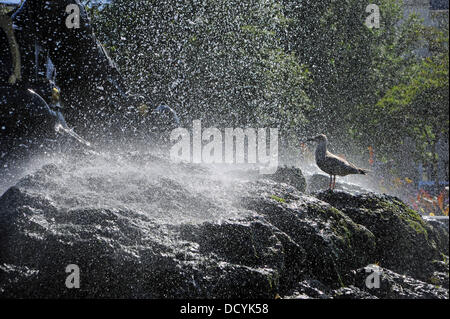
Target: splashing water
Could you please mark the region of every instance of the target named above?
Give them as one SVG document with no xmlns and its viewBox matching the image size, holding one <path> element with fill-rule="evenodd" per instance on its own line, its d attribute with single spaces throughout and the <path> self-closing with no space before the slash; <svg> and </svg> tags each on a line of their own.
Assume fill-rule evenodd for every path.
<svg viewBox="0 0 450 319">
<path fill-rule="evenodd" d="M 236 205 L 239 182 L 220 172 L 213 172 L 202 167 L 182 164 L 174 164 L 160 156 L 147 152 L 116 152 L 104 151 L 81 156 L 65 155 L 57 155 L 39 170 L 20 180 L 17 186 L 26 188 L 27 193 L 42 196 L 58 209 L 63 211 L 98 210 L 96 209 L 126 212 L 144 215 L 149 219 L 170 224 L 212 221 L 246 217 L 246 211 Z"/>
</svg>

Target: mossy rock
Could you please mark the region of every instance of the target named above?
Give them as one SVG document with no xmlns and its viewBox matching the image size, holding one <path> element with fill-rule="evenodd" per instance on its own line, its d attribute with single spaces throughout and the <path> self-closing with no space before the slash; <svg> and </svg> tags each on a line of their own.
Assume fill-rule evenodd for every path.
<svg viewBox="0 0 450 319">
<path fill-rule="evenodd" d="M 306 277 L 316 279 L 331 287 L 338 288 L 345 284 L 341 279 L 350 271 L 366 265 L 372 262 L 372 251 L 376 248 L 375 236 L 365 227 L 354 222 L 339 210 L 324 202 L 288 189 L 279 188 L 276 184 L 261 181 L 253 188 L 258 191 L 252 196 L 245 198 L 242 202 L 246 208 L 254 211 L 263 216 L 265 220 L 279 231 L 286 235 L 281 244 L 286 247 L 299 247 L 291 251 L 303 251 L 292 256 L 287 249 L 285 255 L 285 265 L 280 273 L 280 289 L 287 288 Z M 260 196 L 265 193 L 273 193 L 277 189 L 276 196 L 285 199 L 283 203 L 268 196 Z"/>
<path fill-rule="evenodd" d="M 395 197 L 370 193 L 355 196 L 347 193 L 326 191 L 319 193 L 315 196 L 340 210 L 358 224 L 363 225 L 376 236 L 376 247 L 373 253 L 373 261 L 378 263 L 382 266 L 397 272 L 411 276 L 428 282 L 434 270 L 432 261 L 438 259 L 448 251 L 448 237 L 446 242 L 439 235 L 434 228 L 421 218 L 420 214 L 406 206 L 402 201 Z"/>
</svg>

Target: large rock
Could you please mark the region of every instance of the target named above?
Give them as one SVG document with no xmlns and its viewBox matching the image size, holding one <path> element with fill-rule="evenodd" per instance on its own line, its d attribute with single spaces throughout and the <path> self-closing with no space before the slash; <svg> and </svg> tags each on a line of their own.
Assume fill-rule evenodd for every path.
<svg viewBox="0 0 450 319">
<path fill-rule="evenodd" d="M 358 269 L 349 275 L 352 279 L 352 287 L 355 287 L 378 298 L 387 299 L 448 299 L 448 290 L 433 284 L 423 282 L 404 275 L 401 275 L 390 270 L 375 266 Z M 378 287 L 374 287 L 368 288 L 366 284 L 366 279 L 369 273 L 375 270 L 379 274 L 380 278 Z M 345 297 L 339 294 L 339 291 L 334 291 L 335 297 Z"/>
<path fill-rule="evenodd" d="M 274 181 L 281 183 L 285 183 L 294 187 L 301 192 L 305 192 L 307 187 L 306 180 L 302 172 L 299 168 L 293 167 L 289 167 L 286 166 L 278 168 L 275 174 L 271 175 L 265 175 Z"/>
<path fill-rule="evenodd" d="M 302 195 L 293 188 L 285 187 L 280 189 L 276 183 L 260 184 L 251 187 L 257 192 L 242 195 L 242 203 L 248 209 L 254 210 L 264 217 L 274 228 L 285 233 L 294 244 L 303 251 L 288 256 L 290 260 L 288 266 L 289 273 L 282 278 L 288 282 L 288 286 L 292 284 L 299 278 L 305 277 L 318 279 L 329 285 L 342 285 L 341 276 L 351 270 L 357 265 L 367 265 L 371 259 L 371 252 L 375 247 L 375 236 L 364 227 L 355 223 L 340 211 L 313 197 Z"/>
<path fill-rule="evenodd" d="M 354 284 L 354 271 L 378 260 L 378 247 L 391 243 L 388 237 L 345 213 L 347 206 L 332 205 L 313 197 L 304 195 L 296 187 L 266 179 L 225 178 L 201 167 L 185 164 L 173 164 L 158 156 L 130 154 L 97 156 L 64 159 L 46 166 L 23 179 L 0 197 L 0 297 L 78 297 L 185 298 L 273 298 L 277 295 L 314 298 L 335 297 L 339 295 L 368 296 Z M 374 207 L 368 211 L 383 222 L 386 216 L 403 216 L 401 210 L 387 204 L 388 200 L 377 198 L 387 211 L 381 215 L 372 203 L 375 199 L 354 197 L 356 201 Z M 65 284 L 67 276 L 66 267 L 72 264 L 79 266 L 81 277 L 80 289 L 68 289 Z M 435 255 L 438 249 L 425 243 L 423 247 L 407 246 L 407 253 Z M 416 275 L 428 269 L 419 255 L 420 262 L 414 262 L 403 270 Z M 411 236 L 408 227 L 395 227 L 396 231 Z M 352 294 L 338 291 L 350 285 L 356 286 Z M 434 232 L 425 225 L 429 235 Z M 401 242 L 398 251 L 405 248 Z"/>
<path fill-rule="evenodd" d="M 291 299 L 308 299 L 312 298 L 319 299 L 448 299 L 448 288 L 441 287 L 414 279 L 408 276 L 402 275 L 375 265 L 369 265 L 369 266 L 352 271 L 344 278 L 348 285 L 335 289 L 331 289 L 317 280 L 306 280 L 299 283 L 286 298 Z M 375 273 L 379 277 L 376 281 L 368 276 Z M 368 287 L 368 280 L 370 284 Z"/>
<path fill-rule="evenodd" d="M 442 259 L 442 255 L 448 255 L 449 240 L 448 233 L 440 227 L 434 227 L 423 219 L 419 214 L 408 207 L 397 198 L 385 195 L 378 195 L 371 193 L 363 194 L 354 196 L 343 192 L 333 192 L 325 191 L 317 194 L 318 198 L 330 204 L 340 210 L 358 224 L 363 225 L 376 236 L 376 248 L 373 253 L 373 261 L 378 263 L 383 267 L 429 282 L 435 270 L 433 261 Z"/>
</svg>

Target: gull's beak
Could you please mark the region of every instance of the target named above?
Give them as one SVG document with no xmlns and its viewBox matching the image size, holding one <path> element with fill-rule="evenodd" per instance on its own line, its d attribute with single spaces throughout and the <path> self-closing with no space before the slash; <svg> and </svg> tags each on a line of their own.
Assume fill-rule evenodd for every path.
<svg viewBox="0 0 450 319">
<path fill-rule="evenodd" d="M 309 138 L 305 141 L 308 142 L 312 142 L 316 140 L 315 137 L 310 137 L 312 138 Z"/>
</svg>

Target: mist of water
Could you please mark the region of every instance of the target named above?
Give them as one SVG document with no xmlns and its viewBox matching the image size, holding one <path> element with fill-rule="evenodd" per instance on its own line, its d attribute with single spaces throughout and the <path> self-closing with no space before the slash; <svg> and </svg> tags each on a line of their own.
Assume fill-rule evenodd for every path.
<svg viewBox="0 0 450 319">
<path fill-rule="evenodd" d="M 171 162 L 156 149 L 128 147 L 122 150 L 111 146 L 84 155 L 57 153 L 29 161 L 23 171 L 30 173 L 18 175 L 21 179 L 16 186 L 25 188 L 28 194 L 41 196 L 50 202 L 53 206 L 62 211 L 89 210 L 103 209 L 115 211 L 131 211 L 162 223 L 198 222 L 245 217 L 246 212 L 236 205 L 239 193 L 238 189 L 241 182 L 246 179 L 245 173 L 232 176 L 225 171 L 202 167 L 198 165 L 176 164 Z M 17 181 L 10 181 L 10 185 L 2 185 L 2 192 L 9 186 Z"/>
</svg>

